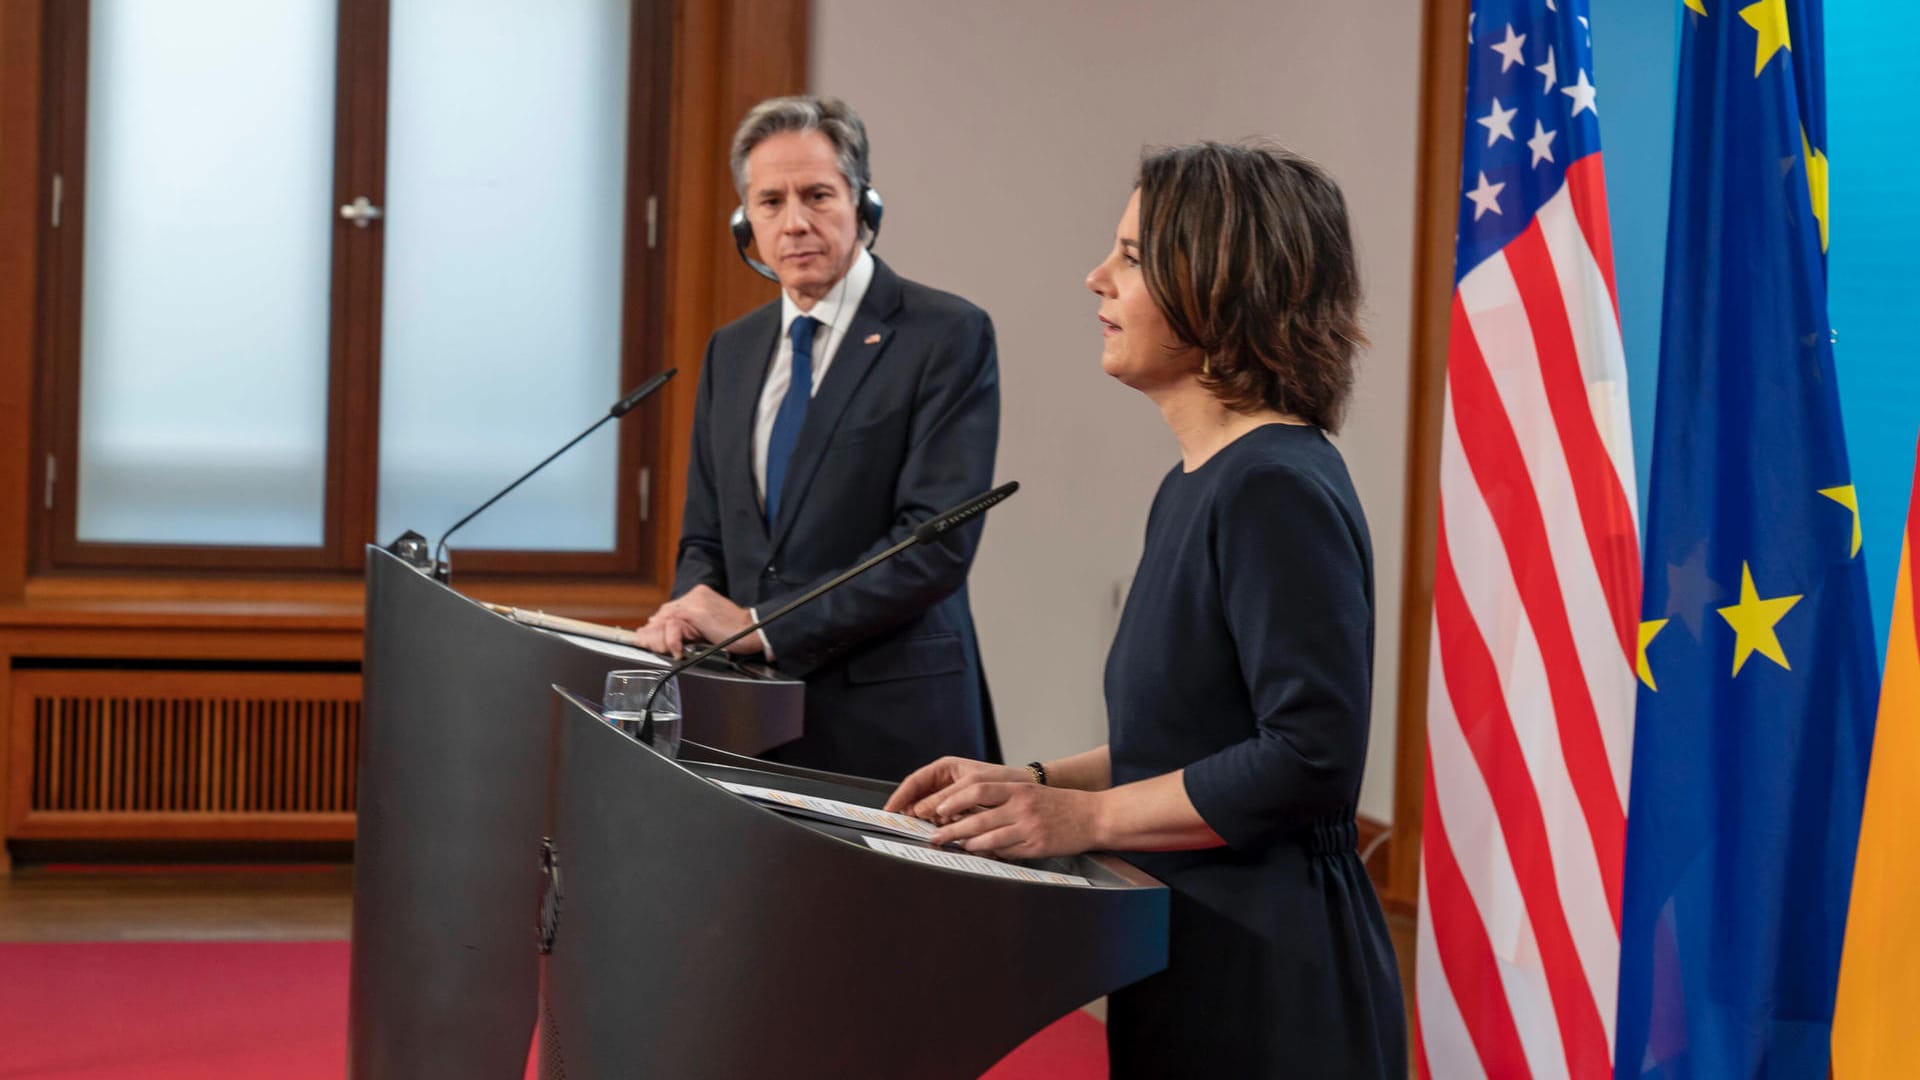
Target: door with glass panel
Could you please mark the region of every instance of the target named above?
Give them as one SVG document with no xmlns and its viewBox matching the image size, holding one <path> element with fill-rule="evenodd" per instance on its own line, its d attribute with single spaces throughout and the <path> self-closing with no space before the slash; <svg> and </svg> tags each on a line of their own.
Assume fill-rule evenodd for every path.
<svg viewBox="0 0 1920 1080">
<path fill-rule="evenodd" d="M 41 568 L 216 568 L 356 571 L 365 542 L 440 531 L 592 420 L 658 365 L 659 237 L 670 4 L 648 0 L 97 0 L 49 6 L 42 442 L 45 491 L 36 538 Z M 657 405 L 595 435 L 461 532 L 462 569 L 643 576 L 653 561 L 651 478 L 664 438 Z"/>
</svg>

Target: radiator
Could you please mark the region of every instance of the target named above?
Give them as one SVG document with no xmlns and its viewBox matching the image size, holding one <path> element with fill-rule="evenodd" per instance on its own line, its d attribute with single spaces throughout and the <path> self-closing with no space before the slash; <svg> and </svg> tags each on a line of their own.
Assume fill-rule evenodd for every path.
<svg viewBox="0 0 1920 1080">
<path fill-rule="evenodd" d="M 360 722 L 360 675 L 351 673 L 62 669 L 12 671 L 8 724 L 12 730 L 10 835 L 18 837 L 351 838 Z"/>
</svg>

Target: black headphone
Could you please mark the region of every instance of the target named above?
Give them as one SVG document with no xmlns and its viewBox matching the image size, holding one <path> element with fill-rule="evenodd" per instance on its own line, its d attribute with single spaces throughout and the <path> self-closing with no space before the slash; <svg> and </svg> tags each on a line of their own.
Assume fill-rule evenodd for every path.
<svg viewBox="0 0 1920 1080">
<path fill-rule="evenodd" d="M 770 280 L 778 281 L 777 273 L 765 263 L 750 256 L 747 251 L 754 239 L 753 228 L 748 219 L 746 207 L 741 203 L 730 216 L 729 226 L 737 251 L 743 261 L 757 273 Z M 884 211 L 884 204 L 878 192 L 869 184 L 863 183 L 856 199 L 856 216 L 858 224 L 868 230 L 867 249 L 871 250 L 877 240 Z"/>
</svg>

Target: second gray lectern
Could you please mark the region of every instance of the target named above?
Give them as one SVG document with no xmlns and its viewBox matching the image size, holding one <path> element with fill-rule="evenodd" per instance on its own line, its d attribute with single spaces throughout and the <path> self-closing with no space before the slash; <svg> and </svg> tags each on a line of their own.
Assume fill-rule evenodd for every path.
<svg viewBox="0 0 1920 1080">
<path fill-rule="evenodd" d="M 606 724 L 586 702 L 557 688 L 542 930 L 550 952 L 541 959 L 540 1063 L 543 1080 L 607 1077 L 733 1078 L 976 1077 L 1035 1031 L 1088 1001 L 1165 968 L 1169 894 L 1159 882 L 1112 856 L 1081 856 L 1040 867 L 1082 876 L 1088 885 L 1048 884 L 983 876 L 896 857 L 869 846 L 870 831 L 776 812 L 717 785 L 724 780 L 879 808 L 891 785 L 755 761 L 684 742 L 679 761 L 669 760 Z"/>
<path fill-rule="evenodd" d="M 363 722 L 359 767 L 349 1010 L 349 1074 L 357 1080 L 518 1080 L 524 1073 L 537 1005 L 537 955 L 533 946 L 540 878 L 538 851 L 547 793 L 551 686 L 559 683 L 598 701 L 607 671 L 639 666 L 636 661 L 513 622 L 452 591 L 379 548 L 369 548 Z M 695 671 L 680 678 L 686 737 L 756 754 L 800 735 L 803 685 L 795 681 Z"/>
</svg>

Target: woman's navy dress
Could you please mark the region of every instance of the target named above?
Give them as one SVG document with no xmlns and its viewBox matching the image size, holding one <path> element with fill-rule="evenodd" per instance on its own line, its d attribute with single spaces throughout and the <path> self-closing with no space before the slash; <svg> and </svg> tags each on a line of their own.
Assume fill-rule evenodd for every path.
<svg viewBox="0 0 1920 1080">
<path fill-rule="evenodd" d="M 1176 467 L 1162 483 L 1149 517 L 1145 548 L 1105 670 L 1113 779 L 1116 785 L 1184 769 L 1186 793 L 1227 846 L 1199 851 L 1129 854 L 1129 859 L 1168 885 L 1172 893 L 1169 968 L 1110 996 L 1108 1036 L 1113 1077 L 1406 1077 L 1405 1017 L 1394 953 L 1377 898 L 1355 849 L 1354 820 L 1368 737 L 1373 625 L 1371 550 L 1362 511 L 1340 454 L 1316 428 L 1273 423 L 1248 432 L 1189 474 Z"/>
</svg>

